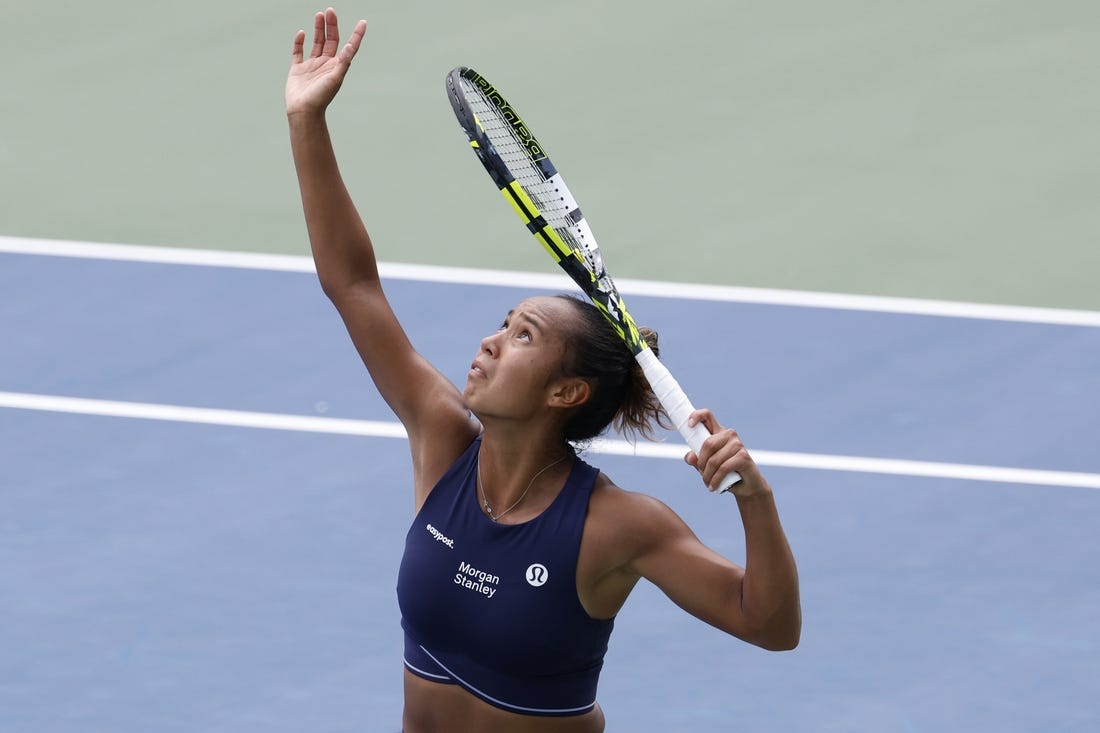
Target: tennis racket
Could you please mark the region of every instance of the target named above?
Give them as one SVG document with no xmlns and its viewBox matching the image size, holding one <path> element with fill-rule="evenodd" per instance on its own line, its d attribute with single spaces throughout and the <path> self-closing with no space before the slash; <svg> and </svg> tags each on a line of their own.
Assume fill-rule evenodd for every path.
<svg viewBox="0 0 1100 733">
<path fill-rule="evenodd" d="M 605 266 L 600 250 L 577 202 L 545 151 L 516 110 L 490 82 L 471 68 L 457 67 L 448 74 L 446 86 L 452 108 L 473 149 L 498 188 L 536 239 L 597 307 L 632 352 L 669 417 L 692 450 L 698 452 L 709 433 L 701 423 L 689 428 L 688 419 L 694 408 L 682 388 L 645 342 Z M 727 491 L 742 478 L 732 472 L 721 481 L 721 491 Z"/>
</svg>

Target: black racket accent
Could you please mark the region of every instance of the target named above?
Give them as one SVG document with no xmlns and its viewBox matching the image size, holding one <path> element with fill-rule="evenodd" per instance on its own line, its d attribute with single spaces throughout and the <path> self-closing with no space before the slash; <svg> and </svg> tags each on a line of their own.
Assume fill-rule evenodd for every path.
<svg viewBox="0 0 1100 733">
<path fill-rule="evenodd" d="M 665 410 L 691 448 L 698 451 L 709 434 L 702 425 L 687 425 L 693 408 L 682 388 L 649 348 L 605 268 L 597 243 L 576 201 L 540 143 L 504 96 L 483 77 L 467 67 L 457 67 L 448 74 L 446 82 L 447 94 L 453 110 L 472 148 L 495 184 L 535 238 L 590 299 L 635 356 Z M 732 473 L 721 481 L 724 490 L 741 478 Z"/>
</svg>

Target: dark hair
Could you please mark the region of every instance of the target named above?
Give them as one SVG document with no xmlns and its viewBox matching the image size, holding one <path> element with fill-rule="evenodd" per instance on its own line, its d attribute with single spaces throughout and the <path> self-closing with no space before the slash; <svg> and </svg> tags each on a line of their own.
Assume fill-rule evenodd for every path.
<svg viewBox="0 0 1100 733">
<path fill-rule="evenodd" d="M 564 436 L 567 441 L 583 442 L 599 436 L 611 423 L 619 432 L 629 436 L 638 435 L 648 439 L 654 439 L 654 424 L 668 429 L 667 417 L 643 372 L 630 350 L 614 330 L 597 307 L 589 302 L 567 294 L 562 294 L 557 297 L 571 304 L 578 317 L 573 323 L 565 326 L 566 353 L 563 368 L 566 376 L 578 376 L 589 380 L 593 393 L 565 425 Z M 649 328 L 639 328 L 640 333 L 655 355 L 659 355 L 657 333 Z"/>
</svg>

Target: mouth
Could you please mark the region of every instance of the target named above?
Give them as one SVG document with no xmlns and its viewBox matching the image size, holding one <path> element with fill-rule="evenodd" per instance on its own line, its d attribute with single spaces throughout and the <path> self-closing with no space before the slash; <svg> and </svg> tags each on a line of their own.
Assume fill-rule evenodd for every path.
<svg viewBox="0 0 1100 733">
<path fill-rule="evenodd" d="M 478 377 L 485 378 L 486 374 L 480 365 L 476 361 L 471 364 L 468 376 L 473 377 Z"/>
</svg>

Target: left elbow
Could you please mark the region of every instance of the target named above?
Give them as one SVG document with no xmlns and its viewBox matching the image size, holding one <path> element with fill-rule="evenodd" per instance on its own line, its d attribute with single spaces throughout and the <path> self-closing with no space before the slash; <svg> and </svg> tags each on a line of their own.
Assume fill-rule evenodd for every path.
<svg viewBox="0 0 1100 733">
<path fill-rule="evenodd" d="M 789 651 L 794 649 L 799 645 L 801 634 L 801 613 L 795 613 L 792 618 L 772 618 L 769 623 L 760 626 L 749 636 L 748 640 L 755 645 L 768 651 Z"/>
<path fill-rule="evenodd" d="M 756 643 L 757 645 L 768 651 L 778 652 L 794 650 L 798 645 L 800 641 L 800 629 L 783 634 L 772 634 Z"/>
</svg>

